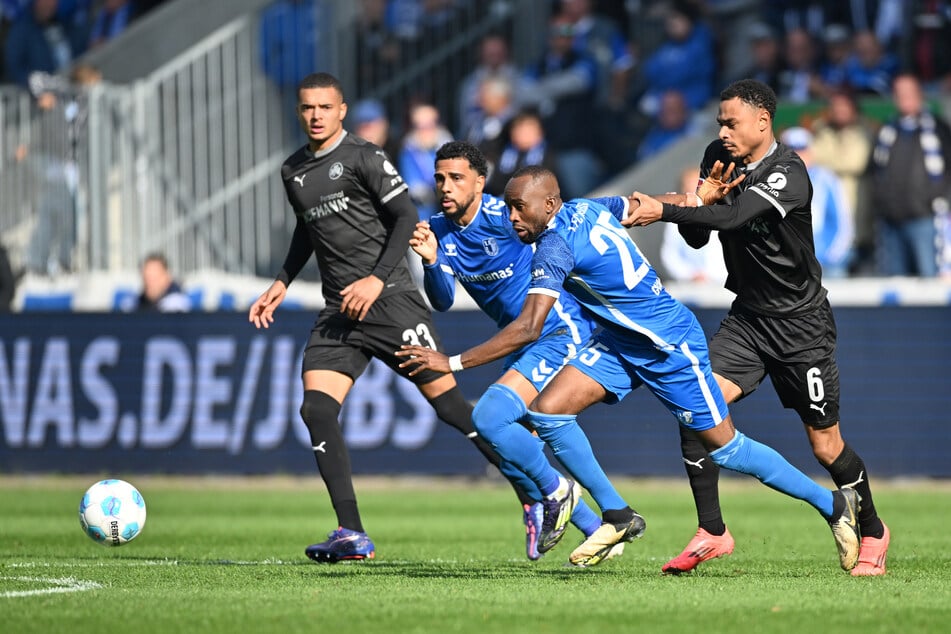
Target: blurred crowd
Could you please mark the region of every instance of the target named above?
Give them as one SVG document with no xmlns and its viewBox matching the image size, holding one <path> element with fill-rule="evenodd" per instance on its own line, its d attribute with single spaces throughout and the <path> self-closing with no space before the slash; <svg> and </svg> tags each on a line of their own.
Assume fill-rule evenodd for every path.
<svg viewBox="0 0 951 634">
<path fill-rule="evenodd" d="M 3 61 L 0 82 L 17 84 L 27 88 L 31 72 L 55 73 L 63 71 L 67 74 L 74 61 L 87 51 L 99 47 L 125 30 L 129 24 L 157 6 L 165 0 L 1 0 L 0 5 L 0 55 Z"/>
<path fill-rule="evenodd" d="M 951 276 L 951 224 L 949 220 L 951 140 L 939 103 L 951 94 L 951 2 L 940 0 L 625 0 L 550 0 L 548 25 L 513 24 L 482 36 L 469 54 L 474 61 L 464 76 L 447 77 L 437 67 L 428 86 L 407 98 L 375 100 L 351 94 L 347 128 L 379 144 L 395 159 L 424 218 L 435 210 L 432 164 L 436 149 L 450 138 L 475 142 L 491 161 L 487 192 L 499 195 L 512 172 L 527 164 L 544 164 L 557 172 L 565 199 L 586 194 L 631 166 L 653 158 L 677 140 L 709 131 L 719 90 L 738 78 L 753 77 L 773 86 L 783 106 L 818 105 L 781 132 L 783 141 L 801 153 L 813 176 L 816 245 L 828 277 L 879 275 Z M 77 77 L 73 60 L 116 35 L 162 0 L 0 0 L 3 81 L 27 86 L 38 96 L 56 92 L 29 77 L 56 75 L 72 68 L 74 81 L 95 81 L 95 73 Z M 355 53 L 356 85 L 366 87 L 393 81 L 421 52 L 448 45 L 474 13 L 512 12 L 519 0 L 357 0 Z M 275 0 L 261 15 L 261 67 L 286 97 L 290 119 L 297 80 L 313 68 L 331 34 L 332 0 Z M 516 62 L 512 29 L 539 30 L 539 51 Z M 718 272 L 692 273 L 690 262 L 664 261 L 664 268 L 677 279 L 718 279 Z M 288 121 L 288 144 L 301 142 L 293 120 Z M 869 103 L 888 104 L 870 115 Z M 684 252 L 702 265 L 705 258 Z M 667 247 L 669 257 L 683 250 Z"/>
<path fill-rule="evenodd" d="M 951 144 L 939 103 L 951 94 L 951 3 L 937 0 L 864 0 L 857 2 L 794 0 L 647 0 L 637 1 L 553 0 L 544 48 L 526 63 L 515 63 L 507 33 L 489 33 L 479 41 L 475 65 L 451 96 L 419 93 L 405 112 L 386 113 L 397 106 L 372 100 L 361 102 L 348 123 L 359 135 L 375 125 L 371 138 L 395 155 L 424 217 L 433 210 L 431 166 L 435 150 L 449 138 L 470 140 L 482 147 L 492 167 L 486 191 L 500 195 L 509 175 L 524 164 L 544 164 L 556 170 L 566 198 L 584 195 L 622 171 L 656 155 L 678 139 L 710 129 L 711 114 L 702 112 L 729 82 L 748 76 L 773 86 L 783 106 L 812 106 L 783 138 L 808 164 L 814 187 L 814 228 L 817 249 L 828 277 L 891 275 L 951 277 L 951 230 L 947 211 L 951 185 L 945 163 L 951 159 Z M 439 28 L 451 22 L 465 0 L 362 0 L 359 71 L 370 85 L 393 75 L 418 41 L 439 44 Z M 717 280 L 718 272 L 688 273 L 689 265 L 664 262 L 670 277 Z M 700 254 L 685 254 L 707 267 L 710 259 Z"/>
</svg>

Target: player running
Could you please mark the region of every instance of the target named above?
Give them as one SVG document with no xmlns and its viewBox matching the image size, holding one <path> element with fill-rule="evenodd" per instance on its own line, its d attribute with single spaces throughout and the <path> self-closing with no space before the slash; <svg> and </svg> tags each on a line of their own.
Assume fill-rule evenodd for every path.
<svg viewBox="0 0 951 634">
<path fill-rule="evenodd" d="M 441 212 L 426 222 L 419 223 L 409 245 L 422 257 L 424 268 L 424 290 L 436 310 L 447 311 L 454 302 L 456 279 L 500 329 L 515 320 L 529 286 L 532 248 L 518 239 L 508 219 L 508 210 L 503 201 L 483 192 L 488 169 L 486 159 L 476 145 L 455 140 L 442 146 L 436 153 L 435 180 Z M 580 487 L 563 477 L 551 466 L 537 437 L 521 424 L 529 404 L 562 366 L 589 340 L 594 324 L 570 295 L 562 293 L 544 322 L 538 340 L 509 355 L 501 377 L 489 387 L 474 408 L 473 417 L 476 429 L 504 459 L 526 473 L 538 486 L 539 504 L 525 507 L 526 514 L 542 514 L 542 529 L 536 540 L 530 531 L 526 537 L 527 556 L 533 560 L 552 548 L 562 536 L 567 524 L 557 516 L 563 511 L 571 514 L 572 500 L 580 499 Z M 586 437 L 575 421 L 555 430 L 562 437 L 561 450 L 576 453 L 590 492 L 602 511 L 628 508 L 595 460 Z M 601 518 L 580 501 L 570 518 L 587 538 L 601 526 Z M 626 214 L 627 200 L 617 197 L 602 200 L 620 215 Z M 619 543 L 610 555 L 619 555 L 624 546 Z M 643 520 L 636 514 L 640 534 L 644 531 Z M 542 440 L 547 440 L 547 429 L 541 429 Z"/>
<path fill-rule="evenodd" d="M 392 352 L 402 343 L 441 347 L 428 310 L 409 271 L 405 253 L 419 216 L 407 193 L 407 186 L 381 148 L 347 133 L 341 125 L 348 111 L 338 79 L 324 72 L 305 76 L 299 87 L 298 117 L 309 141 L 284 162 L 281 172 L 286 194 L 298 220 L 282 270 L 275 281 L 250 307 L 249 319 L 257 328 L 268 327 L 291 282 L 312 256 L 316 254 L 325 305 L 312 329 L 304 353 L 302 375 L 304 395 L 300 413 L 310 433 L 313 451 L 337 518 L 338 528 L 330 533 L 326 541 L 307 546 L 305 554 L 319 563 L 374 558 L 375 546 L 363 527 L 353 486 L 350 458 L 338 420 L 339 411 L 356 378 L 361 375 L 374 356 L 404 376 L 408 375 Z M 513 483 L 522 505 L 536 502 L 520 485 L 533 486 L 528 477 L 500 461 L 499 457 L 475 431 L 471 420 L 472 408 L 452 377 L 432 371 L 409 376 L 442 420 L 466 435 Z"/>
<path fill-rule="evenodd" d="M 856 517 L 861 499 L 853 489 L 827 490 L 800 472 L 775 451 L 735 430 L 722 394 L 710 370 L 705 336 L 693 313 L 666 292 L 655 273 L 611 211 L 596 201 L 584 199 L 562 202 L 554 173 L 533 165 L 519 170 L 506 185 L 505 196 L 514 230 L 523 242 L 536 244 L 531 267 L 532 280 L 519 316 L 492 338 L 454 357 L 454 369 L 481 365 L 504 356 L 538 339 L 546 319 L 563 289 L 567 291 L 604 326 L 584 348 L 545 387 L 529 407 L 528 422 L 539 432 L 573 422 L 581 411 L 598 402 L 616 402 L 641 385 L 646 385 L 680 422 L 697 434 L 717 465 L 754 476 L 768 486 L 812 505 L 831 526 L 843 568 L 851 569 L 858 558 L 859 538 Z M 613 545 L 631 538 L 629 526 L 605 515 L 603 525 L 568 557 L 576 566 L 596 564 Z M 403 352 L 411 357 L 401 365 L 415 366 L 415 371 L 450 371 L 449 358 L 435 350 L 409 345 Z M 562 459 L 569 472 L 575 473 L 570 451 Z M 550 442 L 557 454 L 562 448 L 557 437 Z"/>
<path fill-rule="evenodd" d="M 811 213 L 812 187 L 806 167 L 795 151 L 776 141 L 772 128 L 777 99 L 769 86 L 754 80 L 739 80 L 720 93 L 719 137 L 707 147 L 701 166 L 701 182 L 696 193 L 660 196 L 656 200 L 635 191 L 640 201 L 625 223 L 645 225 L 657 220 L 675 222 L 688 244 L 698 249 L 708 242 L 711 229 L 718 229 L 728 273 L 726 287 L 737 295 L 730 311 L 711 340 L 710 354 L 714 375 L 729 404 L 753 392 L 767 375 L 783 405 L 799 413 L 815 456 L 838 487 L 854 488 L 862 499 L 860 516 L 861 548 L 858 564 L 850 570 L 853 576 L 885 575 L 885 561 L 890 539 L 889 530 L 876 513 L 865 462 L 842 437 L 839 424 L 839 373 L 835 358 L 837 331 L 813 244 Z M 682 553 L 663 566 L 664 573 L 682 574 L 707 560 L 733 552 L 734 542 L 723 520 L 718 497 L 718 469 L 706 460 L 707 450 L 688 430 L 681 428 L 682 453 L 698 513 L 699 529 Z M 739 176 L 730 182 L 734 165 L 739 164 Z"/>
</svg>

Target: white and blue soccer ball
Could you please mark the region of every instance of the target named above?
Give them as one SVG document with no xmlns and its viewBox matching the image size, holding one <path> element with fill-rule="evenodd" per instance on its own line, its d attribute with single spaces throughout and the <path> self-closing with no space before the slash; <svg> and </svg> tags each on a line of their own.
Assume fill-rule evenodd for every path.
<svg viewBox="0 0 951 634">
<path fill-rule="evenodd" d="M 123 480 L 115 479 L 106 479 L 95 483 L 86 491 L 79 505 L 79 518 L 82 529 L 92 540 L 105 546 L 120 546 L 132 540 L 141 533 L 146 521 L 146 504 L 140 492 L 131 484 Z"/>
</svg>

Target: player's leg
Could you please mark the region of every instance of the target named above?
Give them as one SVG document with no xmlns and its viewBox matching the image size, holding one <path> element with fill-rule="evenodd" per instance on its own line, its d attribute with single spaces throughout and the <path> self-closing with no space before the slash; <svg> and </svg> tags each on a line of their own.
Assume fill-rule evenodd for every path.
<svg viewBox="0 0 951 634">
<path fill-rule="evenodd" d="M 695 433 L 685 426 L 679 426 L 682 457 L 694 500 L 698 519 L 697 531 L 681 553 L 661 567 L 664 574 L 679 574 L 693 570 L 699 563 L 733 553 L 735 543 L 725 524 L 722 514 L 718 492 L 719 466 L 710 458 L 706 449 Z M 751 327 L 744 317 L 731 314 L 723 320 L 709 347 L 709 355 L 714 372 L 714 376 L 726 403 L 732 403 L 755 390 L 765 375 L 765 368 L 759 357 Z"/>
<path fill-rule="evenodd" d="M 455 428 L 468 438 L 490 463 L 497 467 L 512 485 L 521 506 L 534 503 L 539 497 L 534 485 L 524 473 L 501 459 L 497 452 L 476 432 L 472 419 L 473 406 L 464 396 L 453 376 L 428 370 L 409 377 L 409 369 L 398 367 L 402 360 L 394 355 L 402 344 L 424 345 L 442 351 L 440 340 L 432 322 L 431 314 L 418 292 L 407 292 L 380 299 L 373 305 L 361 324 L 365 337 L 364 350 L 381 360 L 398 374 L 410 380 L 433 407 L 439 419 Z"/>
<path fill-rule="evenodd" d="M 495 466 L 511 484 L 523 509 L 526 504 L 531 505 L 540 498 L 537 487 L 531 479 L 521 470 L 501 457 L 485 438 L 479 435 L 472 420 L 474 406 L 465 398 L 452 375 L 439 375 L 436 379 L 425 383 L 417 384 L 417 388 L 433 407 L 439 419 L 456 429 L 468 439 L 486 459 L 489 463 Z"/>
<path fill-rule="evenodd" d="M 705 343 L 698 324 L 696 336 L 687 338 L 677 351 L 668 356 L 668 366 L 650 376 L 644 371 L 640 376 L 656 396 L 661 399 L 682 424 L 694 430 L 710 454 L 711 459 L 721 467 L 754 476 L 769 487 L 811 504 L 830 523 L 840 554 L 840 563 L 846 571 L 855 566 L 859 548 L 857 516 L 859 498 L 852 489 L 829 491 L 798 470 L 773 449 L 746 436 L 734 428 L 724 400 L 710 369 Z M 685 365 L 676 367 L 681 357 Z"/>
<path fill-rule="evenodd" d="M 528 476 L 539 489 L 539 502 L 526 508 L 526 550 L 530 559 L 535 559 L 554 545 L 551 541 L 551 533 L 544 528 L 544 505 L 557 502 L 555 495 L 564 479 L 550 463 L 544 453 L 542 440 L 520 423 L 527 413 L 526 403 L 532 401 L 538 393 L 537 386 L 521 372 L 516 364 L 504 373 L 497 382 L 488 388 L 476 405 L 473 414 L 473 421 L 480 436 L 488 440 L 505 461 L 514 465 Z M 580 498 L 569 518 L 587 537 L 601 525 L 601 519 Z"/>
<path fill-rule="evenodd" d="M 360 375 L 366 367 L 369 359 L 357 349 L 344 342 L 347 325 L 334 314 L 329 313 L 318 319 L 304 353 L 303 372 L 304 397 L 300 412 L 309 432 L 318 469 L 325 484 L 337 517 L 338 529 L 330 533 L 326 541 L 308 546 L 305 550 L 307 556 L 319 562 L 334 562 L 342 560 L 372 558 L 375 553 L 375 546 L 364 531 L 353 486 L 350 458 L 338 420 L 341 405 L 352 387 L 355 377 Z"/>
<path fill-rule="evenodd" d="M 827 302 L 816 311 L 796 320 L 770 320 L 762 326 L 774 330 L 784 329 L 782 341 L 795 342 L 796 347 L 791 349 L 769 368 L 770 377 L 783 405 L 796 411 L 802 420 L 815 457 L 828 472 L 838 488 L 853 488 L 861 497 L 861 510 L 858 517 L 862 541 L 859 565 L 852 572 L 857 576 L 885 574 L 885 560 L 890 537 L 874 506 L 868 472 L 863 460 L 842 437 L 839 421 L 839 373 L 835 358 L 836 329 L 831 309 Z"/>
<path fill-rule="evenodd" d="M 480 434 L 488 438 L 499 433 L 515 435 L 514 439 L 508 443 L 493 444 L 506 458 L 523 468 L 538 486 L 549 503 L 564 480 L 548 461 L 534 429 L 530 444 L 519 427 L 526 423 L 527 407 L 565 364 L 575 355 L 583 337 L 591 336 L 588 332 L 581 333 L 570 328 L 564 334 L 552 333 L 512 354 L 507 358 L 505 371 L 496 383 L 495 395 L 507 388 L 512 389 L 520 402 L 511 402 L 511 408 L 506 408 L 503 399 L 497 404 L 502 407 L 484 408 L 477 407 L 474 419 Z M 583 499 L 579 499 L 570 520 L 586 537 L 600 526 L 601 518 L 590 509 Z M 505 453 L 510 450 L 515 453 L 512 457 Z M 480 399 L 480 405 L 489 404 Z M 483 399 L 491 398 L 488 392 Z M 533 466 L 523 467 L 530 462 Z"/>
<path fill-rule="evenodd" d="M 632 509 L 614 488 L 596 459 L 587 437 L 577 424 L 577 414 L 592 404 L 606 400 L 616 402 L 636 386 L 611 349 L 610 339 L 603 331 L 565 367 L 549 383 L 530 406 L 528 420 L 572 476 L 587 489 L 602 511 L 602 525 L 568 556 L 571 563 L 581 566 L 595 565 L 609 556 L 617 544 L 634 539 L 642 535 L 646 527 L 643 518 Z"/>
</svg>

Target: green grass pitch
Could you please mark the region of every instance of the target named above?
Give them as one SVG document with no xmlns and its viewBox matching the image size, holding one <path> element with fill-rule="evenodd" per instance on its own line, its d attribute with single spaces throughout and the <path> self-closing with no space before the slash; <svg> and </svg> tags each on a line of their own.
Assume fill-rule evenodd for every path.
<svg viewBox="0 0 951 634">
<path fill-rule="evenodd" d="M 686 481 L 617 480 L 620 490 L 648 520 L 646 536 L 627 546 L 624 556 L 591 569 L 569 568 L 566 557 L 581 536 L 573 527 L 560 545 L 536 563 L 525 559 L 521 511 L 510 489 L 498 482 L 478 480 L 358 479 L 357 486 L 366 527 L 378 547 L 375 561 L 321 566 L 304 558 L 303 547 L 335 527 L 328 499 L 317 478 L 158 478 L 122 475 L 138 487 L 147 501 L 148 519 L 142 535 L 119 549 L 98 546 L 82 534 L 77 517 L 78 500 L 95 477 L 0 477 L 0 628 L 7 633 L 161 632 L 400 633 L 404 632 L 481 633 L 740 632 L 947 632 L 951 626 L 951 486 L 948 482 L 877 483 L 876 505 L 893 532 L 886 578 L 853 578 L 839 569 L 830 530 L 812 509 L 744 478 L 723 481 L 722 506 L 738 547 L 733 556 L 709 562 L 692 576 L 662 577 L 659 567 L 682 548 L 695 529 L 695 517 Z"/>
</svg>

